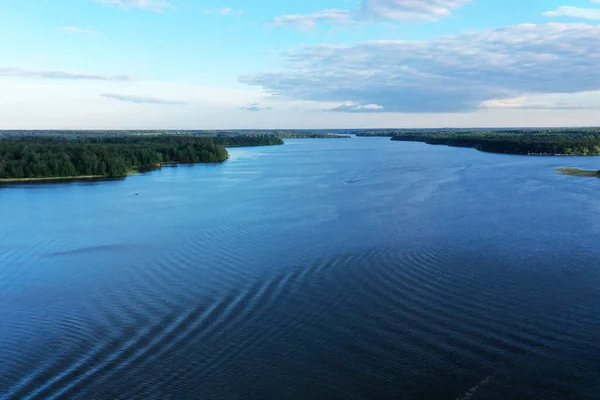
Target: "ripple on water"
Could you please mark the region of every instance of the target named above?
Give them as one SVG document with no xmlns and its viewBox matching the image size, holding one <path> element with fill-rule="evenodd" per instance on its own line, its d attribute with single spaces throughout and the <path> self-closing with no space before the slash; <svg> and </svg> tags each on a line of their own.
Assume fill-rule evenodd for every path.
<svg viewBox="0 0 600 400">
<path fill-rule="evenodd" d="M 535 306 L 550 294 L 534 282 L 524 289 L 513 281 L 510 269 L 498 269 L 496 260 L 457 248 L 448 241 L 424 242 L 336 255 L 300 266 L 264 270 L 255 276 L 230 266 L 245 262 L 240 251 L 214 251 L 220 232 L 205 230 L 181 244 L 179 251 L 157 257 L 137 255 L 142 262 L 122 279 L 132 279 L 127 292 L 121 284 L 93 293 L 93 302 L 86 305 L 81 313 L 64 314 L 57 322 L 67 351 L 57 351 L 52 361 L 40 364 L 36 370 L 11 370 L 6 398 L 88 398 L 92 396 L 118 398 L 157 398 L 169 395 L 194 398 L 228 398 L 233 392 L 246 399 L 260 395 L 299 398 L 329 396 L 344 398 L 392 398 L 403 395 L 412 398 L 490 398 L 498 386 L 516 373 L 525 374 L 550 363 L 566 348 L 584 343 L 598 350 L 592 336 L 578 334 L 586 331 L 588 309 L 558 308 L 543 316 Z M 552 384 L 570 388 L 584 398 L 592 398 L 571 373 L 555 376 Z M 240 238 L 255 246 L 260 242 L 250 225 L 233 223 L 216 229 L 236 229 Z M 19 351 L 4 338 L 2 348 L 17 355 Z M 82 252 L 58 252 L 54 255 L 76 256 Z M 214 266 L 211 274 L 201 273 L 207 265 Z M 90 322 L 94 312 L 103 315 Z M 14 253 L 3 256 L 14 260 Z"/>
</svg>

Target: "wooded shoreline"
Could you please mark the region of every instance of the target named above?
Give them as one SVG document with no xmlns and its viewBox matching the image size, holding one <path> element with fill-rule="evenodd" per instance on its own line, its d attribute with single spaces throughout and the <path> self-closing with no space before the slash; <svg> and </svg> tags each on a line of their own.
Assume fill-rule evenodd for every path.
<svg viewBox="0 0 600 400">
<path fill-rule="evenodd" d="M 80 180 L 95 180 L 123 178 L 131 174 L 159 168 L 166 164 L 222 163 L 230 157 L 225 147 L 236 147 L 282 145 L 284 140 L 274 137 L 204 137 L 168 135 L 148 136 L 49 136 L 34 136 L 4 137 L 0 138 L 0 184 L 58 182 Z"/>
</svg>

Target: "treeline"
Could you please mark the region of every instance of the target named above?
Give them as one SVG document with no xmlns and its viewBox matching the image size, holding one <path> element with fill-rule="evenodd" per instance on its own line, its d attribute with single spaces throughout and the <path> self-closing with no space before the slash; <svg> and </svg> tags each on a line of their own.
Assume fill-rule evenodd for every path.
<svg viewBox="0 0 600 400">
<path fill-rule="evenodd" d="M 406 135 L 419 135 L 423 134 L 432 135 L 480 134 L 486 134 L 490 133 L 497 134 L 519 134 L 548 135 L 593 135 L 600 134 L 600 127 L 573 127 L 569 128 L 439 128 L 403 129 L 359 129 L 346 131 L 359 137 L 390 137 Z"/>
<path fill-rule="evenodd" d="M 219 136 L 211 138 L 216 144 L 227 147 L 240 147 L 261 146 L 280 145 L 284 144 L 283 140 L 279 137 L 267 136 L 259 136 L 255 137 L 245 136 Z"/>
<path fill-rule="evenodd" d="M 428 131 L 407 131 L 395 132 L 391 140 L 398 141 L 416 141 L 436 145 L 443 145 L 474 148 L 478 150 L 487 152 L 525 155 L 529 154 L 542 155 L 600 155 L 600 129 L 584 128 L 586 129 L 542 130 L 514 130 L 466 131 L 450 130 Z"/>
<path fill-rule="evenodd" d="M 272 138 L 232 137 L 228 138 L 205 138 L 189 136 L 161 135 L 159 136 L 113 136 L 105 137 L 93 136 L 89 137 L 73 136 L 69 137 L 59 136 L 27 136 L 0 139 L 0 179 L 49 178 L 92 176 L 111 177 L 122 177 L 135 170 L 141 170 L 158 167 L 163 163 L 214 163 L 226 161 L 229 155 L 224 146 L 254 146 L 282 144 L 282 139 Z"/>
<path fill-rule="evenodd" d="M 169 135 L 182 136 L 213 137 L 250 137 L 283 138 L 341 138 L 349 136 L 340 134 L 347 131 L 313 130 L 6 130 L 0 132 L 0 137 L 10 137 L 15 138 L 32 137 L 105 137 L 146 136 Z"/>
</svg>

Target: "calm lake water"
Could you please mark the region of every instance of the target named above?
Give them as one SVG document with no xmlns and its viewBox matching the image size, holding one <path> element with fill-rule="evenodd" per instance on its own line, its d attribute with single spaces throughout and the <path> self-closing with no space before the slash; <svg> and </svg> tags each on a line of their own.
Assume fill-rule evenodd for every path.
<svg viewBox="0 0 600 400">
<path fill-rule="evenodd" d="M 343 140 L 288 140 L 285 146 L 231 150 L 231 160 L 221 165 L 179 166 L 110 182 L 28 185 L 0 188 L 0 398 L 7 399 L 506 399 L 599 399 L 600 387 L 600 180 L 557 175 L 554 166 L 599 167 L 599 158 L 528 157 L 487 154 L 471 150 L 368 138 Z"/>
</svg>

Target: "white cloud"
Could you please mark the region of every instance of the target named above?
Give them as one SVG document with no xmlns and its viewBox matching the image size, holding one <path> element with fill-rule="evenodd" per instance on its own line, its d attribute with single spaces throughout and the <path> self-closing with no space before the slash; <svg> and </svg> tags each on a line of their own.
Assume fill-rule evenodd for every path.
<svg viewBox="0 0 600 400">
<path fill-rule="evenodd" d="M 341 104 L 378 105 L 384 108 L 379 111 L 414 113 L 455 113 L 472 111 L 489 101 L 514 98 L 528 94 L 569 93 L 600 90 L 600 26 L 552 23 L 543 25 L 524 24 L 500 29 L 437 37 L 421 41 L 381 41 L 365 42 L 350 46 L 314 46 L 285 54 L 286 68 L 277 72 L 257 74 L 240 78 L 241 82 L 261 87 L 268 93 L 280 98 Z"/>
<path fill-rule="evenodd" d="M 96 0 L 97 2 L 108 5 L 113 6 L 119 7 L 126 10 L 135 8 L 142 9 L 147 9 L 156 12 L 161 12 L 165 10 L 173 7 L 172 4 L 164 0 Z"/>
<path fill-rule="evenodd" d="M 520 96 L 515 98 L 503 99 L 496 99 L 483 101 L 478 107 L 485 108 L 520 108 L 524 107 L 525 103 L 525 96 Z"/>
<path fill-rule="evenodd" d="M 46 70 L 30 69 L 21 67 L 7 66 L 0 66 L 0 78 L 5 77 L 34 78 L 51 79 L 74 80 L 88 80 L 111 81 L 129 81 L 133 79 L 130 75 L 123 75 L 97 74 L 77 72 L 61 70 Z"/>
<path fill-rule="evenodd" d="M 350 10 L 332 9 L 318 11 L 311 14 L 287 15 L 277 17 L 269 24 L 274 25 L 285 25 L 302 28 L 309 28 L 319 23 L 345 23 L 374 20 L 403 21 L 419 20 L 426 21 L 432 21 L 451 16 L 453 10 L 462 6 L 472 0 L 364 0 L 359 7 Z"/>
<path fill-rule="evenodd" d="M 97 35 L 97 32 L 90 30 L 77 28 L 75 27 L 65 26 L 59 28 L 59 31 L 70 33 L 81 34 Z"/>
<path fill-rule="evenodd" d="M 582 8 L 578 7 L 566 6 L 562 6 L 557 9 L 553 11 L 548 11 L 542 14 L 548 18 L 566 17 L 591 20 L 600 20 L 600 9 Z"/>
</svg>

